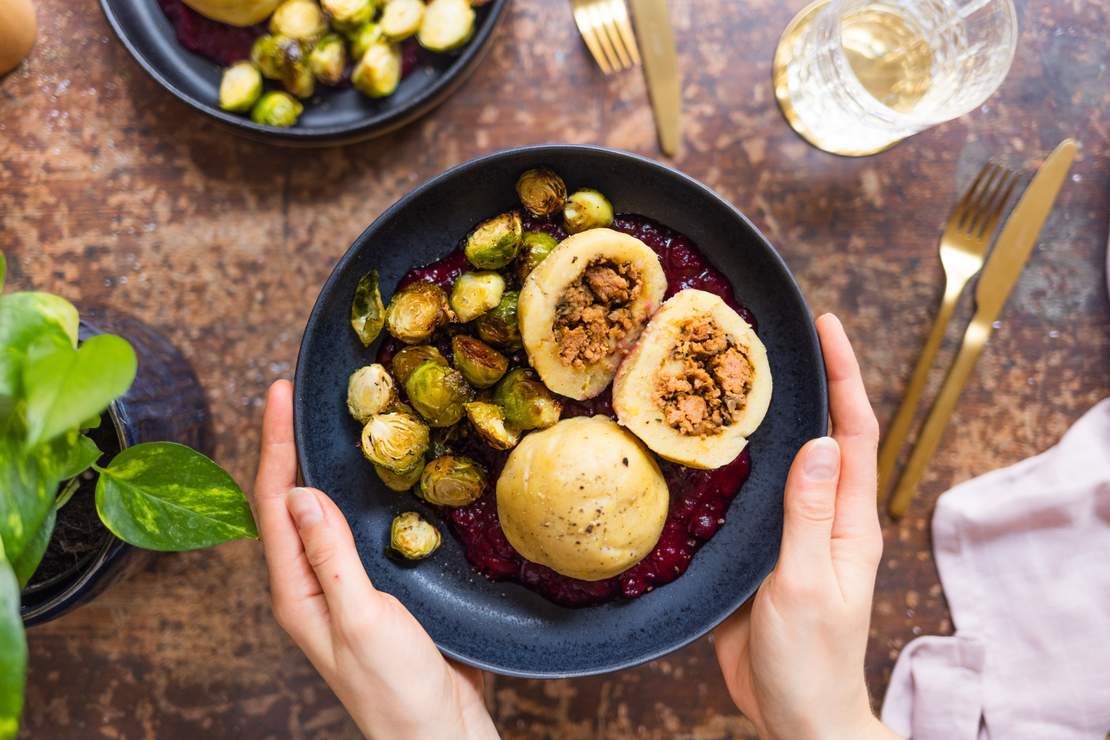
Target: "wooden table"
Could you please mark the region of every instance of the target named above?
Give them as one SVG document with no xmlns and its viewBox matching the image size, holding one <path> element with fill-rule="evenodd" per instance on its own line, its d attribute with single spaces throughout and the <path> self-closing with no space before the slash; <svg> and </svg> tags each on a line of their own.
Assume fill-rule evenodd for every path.
<svg viewBox="0 0 1110 740">
<path fill-rule="evenodd" d="M 0 239 L 14 286 L 58 291 L 81 305 L 108 304 L 152 322 L 194 362 L 215 412 L 216 457 L 245 483 L 253 476 L 263 391 L 273 379 L 290 376 L 307 312 L 334 262 L 367 224 L 406 191 L 449 166 L 500 147 L 551 141 L 600 143 L 657 156 L 652 120 L 639 74 L 601 78 L 576 35 L 566 1 L 515 0 L 486 62 L 460 93 L 424 120 L 383 140 L 324 151 L 285 151 L 241 140 L 173 99 L 140 70 L 111 33 L 94 1 L 38 0 L 41 37 L 30 61 L 0 83 Z M 1110 193 L 1109 7 L 1086 0 L 1022 3 L 1018 57 L 1001 91 L 979 110 L 868 159 L 841 159 L 811 149 L 788 129 L 775 106 L 768 78 L 776 37 L 802 1 L 673 0 L 672 7 L 684 77 L 685 143 L 675 164 L 737 203 L 781 250 L 816 312 L 837 311 L 854 337 L 880 421 L 889 420 L 929 326 L 942 287 L 935 242 L 954 199 L 988 157 L 1029 169 L 1065 135 L 1084 145 L 1069 182 L 962 400 L 918 500 L 902 524 L 884 522 L 887 545 L 879 576 L 867 671 L 878 703 L 899 649 L 915 636 L 953 631 L 929 549 L 929 517 L 936 497 L 953 483 L 1032 455 L 1051 445 L 1080 414 L 1110 392 L 1110 344 L 1105 263 Z M 165 557 L 82 610 L 32 631 L 26 734 L 38 737 L 355 737 L 356 731 L 337 701 L 271 619 L 259 546 L 237 542 L 210 552 Z M 506 737 L 751 737 L 752 728 L 726 696 L 709 642 L 703 640 L 667 658 L 616 675 L 555 683 L 490 677 L 488 704 Z"/>
</svg>

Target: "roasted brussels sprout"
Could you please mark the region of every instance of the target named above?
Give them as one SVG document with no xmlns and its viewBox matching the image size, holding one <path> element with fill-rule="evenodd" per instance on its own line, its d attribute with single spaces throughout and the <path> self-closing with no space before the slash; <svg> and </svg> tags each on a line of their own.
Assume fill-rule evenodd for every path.
<svg viewBox="0 0 1110 740">
<path fill-rule="evenodd" d="M 514 428 L 522 430 L 547 428 L 555 424 L 559 419 L 562 405 L 540 380 L 528 368 L 518 368 L 509 372 L 495 388 L 492 400 L 504 410 L 506 423 Z"/>
<path fill-rule="evenodd" d="M 380 19 L 380 26 L 385 36 L 394 41 L 404 40 L 416 34 L 421 25 L 425 10 L 424 0 L 389 0 Z"/>
<path fill-rule="evenodd" d="M 384 412 L 397 400 L 397 393 L 393 379 L 384 366 L 377 363 L 357 369 L 349 378 L 347 394 L 347 407 L 353 418 L 364 424 L 374 415 Z"/>
<path fill-rule="evenodd" d="M 406 559 L 415 560 L 423 559 L 429 556 L 440 546 L 442 538 L 438 530 L 434 525 L 423 518 L 416 512 L 406 512 L 395 517 L 392 523 L 390 541 L 391 548 Z"/>
<path fill-rule="evenodd" d="M 351 308 L 351 324 L 353 328 L 363 345 L 367 347 L 374 342 L 379 335 L 385 323 L 385 310 L 380 293 L 378 275 L 377 271 L 373 270 L 362 277 L 357 284 Z"/>
<path fill-rule="evenodd" d="M 258 69 L 265 78 L 280 81 L 285 64 L 285 45 L 282 37 L 271 35 L 260 36 L 253 44 L 251 51 L 251 61 Z"/>
<path fill-rule="evenodd" d="M 320 7 L 315 0 L 285 0 L 274 12 L 270 19 L 269 29 L 272 34 L 285 36 L 312 45 L 327 32 L 327 21 Z"/>
<path fill-rule="evenodd" d="M 371 462 L 394 471 L 407 471 L 418 464 L 429 444 L 429 428 L 423 421 L 405 412 L 389 412 L 372 416 L 363 428 L 361 442 L 362 452 Z"/>
<path fill-rule="evenodd" d="M 475 27 L 475 13 L 468 0 L 432 0 L 427 5 L 417 36 L 420 45 L 434 52 L 442 52 L 454 50 L 464 45 L 473 35 Z"/>
<path fill-rule="evenodd" d="M 437 348 L 429 345 L 418 345 L 403 348 L 394 355 L 391 362 L 393 372 L 399 382 L 403 385 L 417 368 L 425 362 L 430 361 L 445 367 L 448 366 L 448 361 Z"/>
<path fill-rule="evenodd" d="M 521 248 L 517 260 L 516 267 L 518 277 L 522 283 L 527 276 L 558 244 L 557 240 L 547 233 L 535 231 L 528 231 L 523 234 Z"/>
<path fill-rule="evenodd" d="M 321 0 L 321 5 L 331 19 L 332 26 L 337 30 L 344 33 L 349 33 L 354 31 L 364 24 L 371 20 L 377 8 L 378 3 L 374 0 Z"/>
<path fill-rule="evenodd" d="M 342 37 L 337 34 L 328 34 L 320 40 L 309 54 L 309 66 L 316 79 L 326 85 L 337 85 L 342 79 L 347 60 L 346 45 Z"/>
<path fill-rule="evenodd" d="M 614 212 L 611 204 L 606 197 L 596 190 L 585 188 L 577 191 L 570 195 L 563 210 L 564 225 L 568 232 L 575 233 L 595 228 L 609 227 L 613 223 Z"/>
<path fill-rule="evenodd" d="M 470 436 L 470 426 L 466 423 L 462 421 L 452 426 L 432 429 L 429 448 L 426 454 L 428 459 L 432 459 L 446 455 L 454 454 L 454 451 Z"/>
<path fill-rule="evenodd" d="M 408 344 L 418 344 L 425 341 L 440 327 L 448 323 L 450 319 L 450 309 L 446 294 L 440 287 L 431 283 L 418 282 L 405 287 L 394 295 L 389 304 L 385 315 L 386 327 L 390 334 L 399 340 Z"/>
<path fill-rule="evenodd" d="M 459 321 L 465 323 L 474 319 L 497 306 L 501 300 L 506 286 L 504 278 L 496 272 L 485 271 L 481 272 L 468 272 L 461 275 L 453 284 L 449 300 L 450 306 Z"/>
<path fill-rule="evenodd" d="M 473 265 L 484 270 L 496 270 L 506 266 L 515 258 L 519 249 L 523 232 L 521 214 L 515 210 L 481 222 L 467 237 L 464 247 L 465 255 Z"/>
<path fill-rule="evenodd" d="M 314 93 L 315 83 L 308 57 L 301 42 L 288 36 L 278 35 L 260 37 L 252 47 L 251 60 L 266 78 L 281 81 L 287 91 L 299 97 L 309 97 Z"/>
<path fill-rule="evenodd" d="M 507 450 L 513 448 L 519 441 L 521 433 L 505 424 L 505 411 L 495 403 L 477 401 L 466 404 L 465 408 L 467 417 L 477 434 L 488 444 L 492 447 L 499 450 Z"/>
<path fill-rule="evenodd" d="M 485 341 L 508 348 L 515 348 L 520 346 L 521 338 L 518 319 L 518 313 L 519 291 L 506 291 L 498 305 L 493 309 L 479 317 L 476 324 L 479 335 Z"/>
<path fill-rule="evenodd" d="M 487 476 L 485 468 L 474 460 L 464 456 L 446 455 L 434 459 L 426 465 L 420 479 L 420 494 L 427 502 L 437 505 L 453 507 L 464 506 L 480 498 L 486 486 Z"/>
<path fill-rule="evenodd" d="M 457 335 L 452 338 L 453 364 L 473 387 L 482 389 L 492 387 L 502 378 L 508 368 L 508 361 L 505 356 L 484 342 L 467 335 Z"/>
<path fill-rule="evenodd" d="M 250 114 L 251 120 L 260 124 L 281 127 L 294 126 L 303 110 L 303 105 L 287 93 L 278 91 L 272 91 L 264 94 L 253 107 Z"/>
<path fill-rule="evenodd" d="M 394 491 L 401 492 L 409 491 L 418 484 L 424 468 L 424 463 L 422 459 L 410 469 L 398 472 L 374 463 L 374 468 L 381 481 L 389 488 Z"/>
<path fill-rule="evenodd" d="M 448 427 L 459 421 L 465 414 L 464 404 L 473 400 L 474 392 L 460 372 L 431 361 L 420 365 L 410 374 L 404 384 L 405 391 L 411 404 L 432 427 Z"/>
<path fill-rule="evenodd" d="M 350 34 L 349 38 L 351 42 L 351 58 L 357 63 L 365 54 L 368 49 L 374 44 L 383 40 L 383 35 L 379 25 L 373 22 L 369 22 L 362 25 Z"/>
<path fill-rule="evenodd" d="M 352 74 L 352 84 L 365 95 L 375 98 L 391 95 L 397 88 L 400 82 L 402 61 L 399 47 L 395 44 L 378 41 L 370 45 L 358 62 Z"/>
<path fill-rule="evenodd" d="M 233 112 L 246 112 L 250 110 L 262 94 L 262 77 L 257 68 L 250 61 L 242 61 L 234 64 L 224 70 L 219 89 L 219 105 L 222 110 Z"/>
<path fill-rule="evenodd" d="M 562 210 L 566 202 L 567 192 L 565 183 L 559 175 L 545 167 L 528 170 L 521 175 L 516 184 L 516 191 L 523 207 L 530 213 L 538 217 L 550 216 Z"/>
</svg>

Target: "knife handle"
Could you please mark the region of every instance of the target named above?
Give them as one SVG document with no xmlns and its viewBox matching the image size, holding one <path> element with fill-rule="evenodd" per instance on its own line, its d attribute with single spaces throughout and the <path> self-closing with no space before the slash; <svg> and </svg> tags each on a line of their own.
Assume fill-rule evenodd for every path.
<svg viewBox="0 0 1110 740">
<path fill-rule="evenodd" d="M 990 322 L 977 311 L 965 332 L 961 347 L 932 406 L 897 485 L 889 506 L 889 512 L 892 518 L 899 519 L 905 514 L 928 465 L 932 460 L 947 424 L 964 386 L 985 346 L 992 329 Z"/>
</svg>

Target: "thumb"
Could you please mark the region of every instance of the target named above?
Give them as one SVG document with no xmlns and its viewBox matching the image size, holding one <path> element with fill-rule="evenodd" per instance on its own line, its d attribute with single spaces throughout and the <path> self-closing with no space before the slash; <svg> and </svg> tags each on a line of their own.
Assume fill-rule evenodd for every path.
<svg viewBox="0 0 1110 740">
<path fill-rule="evenodd" d="M 297 487 L 289 491 L 286 502 L 302 543 L 306 559 L 316 575 L 330 612 L 342 622 L 345 616 L 356 617 L 361 613 L 373 589 L 357 552 L 351 531 L 341 512 L 326 495 L 315 489 Z"/>
<path fill-rule="evenodd" d="M 836 506 L 836 493 L 839 476 L 840 452 L 838 443 L 829 436 L 809 441 L 804 445 L 795 459 L 788 476 L 784 499 L 784 523 L 779 568 L 789 574 L 791 579 L 822 578 L 831 568 L 831 538 Z"/>
</svg>

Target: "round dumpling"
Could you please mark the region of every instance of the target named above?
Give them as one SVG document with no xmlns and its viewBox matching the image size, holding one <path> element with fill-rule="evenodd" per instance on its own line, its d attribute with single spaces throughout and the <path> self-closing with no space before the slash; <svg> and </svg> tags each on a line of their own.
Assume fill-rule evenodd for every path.
<svg viewBox="0 0 1110 740">
<path fill-rule="evenodd" d="M 634 345 L 649 318 L 659 306 L 668 285 L 657 255 L 639 239 L 610 229 L 598 228 L 572 235 L 560 243 L 526 278 L 519 299 L 519 320 L 522 338 L 531 364 L 551 391 L 579 400 L 595 397 L 610 384 L 623 357 Z"/>
<path fill-rule="evenodd" d="M 563 420 L 543 431 L 527 435 L 511 453 L 495 487 L 500 523 L 509 542 L 523 557 L 572 578 L 594 581 L 614 577 L 649 555 L 660 537 L 669 507 L 669 490 L 656 461 L 634 436 L 606 417 L 578 417 Z"/>
<path fill-rule="evenodd" d="M 249 26 L 259 23 L 269 17 L 283 0 L 184 0 L 185 4 L 202 15 L 213 20 L 236 26 Z"/>
<path fill-rule="evenodd" d="M 767 413 L 772 391 L 772 380 L 765 347 L 748 324 L 717 295 L 689 288 L 676 294 L 659 309 L 618 371 L 613 388 L 613 407 L 621 424 L 638 436 L 647 446 L 664 458 L 692 468 L 713 469 L 728 464 L 738 456 Z"/>
</svg>

